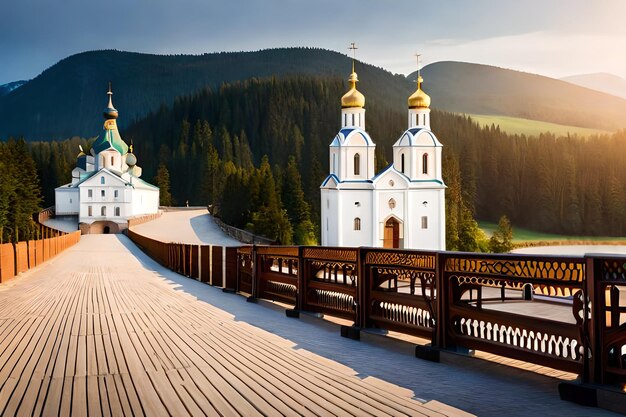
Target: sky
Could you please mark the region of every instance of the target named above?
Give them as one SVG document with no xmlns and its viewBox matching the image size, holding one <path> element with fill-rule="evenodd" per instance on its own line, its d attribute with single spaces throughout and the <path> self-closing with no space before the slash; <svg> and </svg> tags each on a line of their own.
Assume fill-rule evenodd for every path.
<svg viewBox="0 0 626 417">
<path fill-rule="evenodd" d="M 325 48 L 349 54 L 348 47 L 351 42 L 358 44 L 357 59 L 397 73 L 408 74 L 416 69 L 415 53 L 420 52 L 422 65 L 443 60 L 475 62 L 556 77 L 599 72 L 607 72 L 626 78 L 626 1 L 619 0 L 283 0 L 216 1 L 212 0 L 14 0 L 0 12 L 0 84 L 34 77 L 66 56 L 89 50 L 110 49 L 162 54 L 197 54 L 224 51 L 247 51 L 286 46 L 305 46 Z"/>
</svg>

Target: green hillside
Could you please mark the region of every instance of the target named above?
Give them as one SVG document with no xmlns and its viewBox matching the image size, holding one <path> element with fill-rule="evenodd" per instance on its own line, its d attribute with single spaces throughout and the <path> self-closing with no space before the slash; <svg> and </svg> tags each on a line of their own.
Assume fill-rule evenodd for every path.
<svg viewBox="0 0 626 417">
<path fill-rule="evenodd" d="M 559 124 L 506 116 L 483 115 L 469 114 L 470 117 L 481 126 L 489 126 L 494 125 L 499 126 L 502 131 L 511 134 L 517 134 L 531 136 L 537 136 L 543 133 L 550 132 L 555 134 L 564 136 L 573 135 L 581 136 L 585 137 L 590 135 L 608 133 L 607 131 L 571 126 L 561 125 Z"/>
<path fill-rule="evenodd" d="M 448 61 L 434 63 L 425 67 L 423 71 L 425 91 L 433 98 L 433 104 L 438 108 L 453 112 L 472 114 L 509 116 L 519 118 L 543 121 L 562 125 L 582 127 L 611 131 L 626 127 L 626 100 L 607 94 L 548 77 L 485 65 Z M 408 78 L 413 81 L 416 74 L 412 74 Z"/>
</svg>

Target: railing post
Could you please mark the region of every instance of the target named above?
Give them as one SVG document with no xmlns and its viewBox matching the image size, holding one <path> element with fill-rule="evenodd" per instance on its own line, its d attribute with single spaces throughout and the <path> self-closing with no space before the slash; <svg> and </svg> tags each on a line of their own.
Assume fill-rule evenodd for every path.
<svg viewBox="0 0 626 417">
<path fill-rule="evenodd" d="M 257 290 L 258 292 L 259 277 L 260 273 L 259 262 L 259 256 L 257 253 L 257 249 L 256 245 L 253 245 L 251 256 L 252 262 L 253 262 L 252 266 L 251 293 L 250 297 L 248 297 L 247 301 L 254 301 L 258 297 Z"/>
<path fill-rule="evenodd" d="M 445 262 L 446 260 L 444 252 L 437 252 L 435 256 L 435 283 L 436 287 L 435 298 L 436 313 L 435 326 L 435 337 L 432 344 L 438 348 L 442 349 L 447 347 L 449 343 L 448 331 L 449 311 L 449 284 L 445 279 Z"/>
<path fill-rule="evenodd" d="M 295 310 L 300 311 L 304 310 L 304 299 L 306 288 L 307 288 L 306 283 L 305 265 L 304 252 L 305 247 L 299 245 L 298 250 L 298 275 L 297 288 L 296 303 Z"/>
<path fill-rule="evenodd" d="M 598 260 L 592 257 L 586 257 L 585 284 L 585 294 L 583 295 L 585 320 L 584 322 L 582 339 L 584 344 L 583 365 L 583 382 L 596 383 L 603 383 L 603 375 L 602 370 L 603 358 L 600 341 L 602 325 L 605 317 L 602 310 L 604 306 L 603 293 L 598 293 L 599 288 L 596 283 L 602 281 L 600 276 L 602 268 L 597 264 Z"/>
<path fill-rule="evenodd" d="M 359 296 L 357 302 L 357 309 L 359 312 L 359 318 L 357 324 L 356 322 L 357 327 L 365 328 L 369 327 L 369 322 L 368 318 L 369 310 L 369 305 L 371 297 L 371 277 L 368 268 L 366 267 L 367 249 L 363 247 L 359 247 L 357 254 L 357 267 L 358 285 L 359 287 L 357 293 Z"/>
</svg>

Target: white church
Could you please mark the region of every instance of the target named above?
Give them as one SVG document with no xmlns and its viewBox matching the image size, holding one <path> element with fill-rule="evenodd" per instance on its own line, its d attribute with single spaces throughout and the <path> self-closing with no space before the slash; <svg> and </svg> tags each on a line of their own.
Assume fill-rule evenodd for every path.
<svg viewBox="0 0 626 417">
<path fill-rule="evenodd" d="M 349 79 L 352 88 L 341 98 L 341 128 L 329 147 L 329 161 L 330 173 L 321 186 L 321 234 L 323 246 L 356 247 L 360 246 L 432 250 L 445 250 L 445 185 L 442 178 L 442 145 L 430 129 L 430 97 L 420 88 L 423 80 L 418 70 L 417 89 L 408 99 L 408 128 L 393 145 L 393 162 L 379 174 L 375 173 L 375 144 L 365 129 L 365 96 L 356 89 L 357 77 L 353 64 L 352 72 Z"/>
<path fill-rule="evenodd" d="M 108 93 L 109 98 L 108 105 L 103 114 L 105 119 L 103 132 L 95 141 L 88 156 L 81 149 L 76 166 L 72 171 L 72 181 L 55 189 L 55 216 L 77 216 L 80 230 L 84 233 L 117 233 L 127 228 L 129 218 L 158 212 L 159 200 L 159 188 L 140 179 L 142 171 L 133 152 L 132 145 L 130 147 L 121 139 L 116 122 L 119 113 L 113 106 L 111 88 Z"/>
</svg>

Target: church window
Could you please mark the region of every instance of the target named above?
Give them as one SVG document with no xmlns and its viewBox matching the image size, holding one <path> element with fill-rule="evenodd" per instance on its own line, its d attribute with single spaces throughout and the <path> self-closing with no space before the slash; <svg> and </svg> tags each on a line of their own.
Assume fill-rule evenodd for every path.
<svg viewBox="0 0 626 417">
<path fill-rule="evenodd" d="M 101 197 L 105 197 L 106 195 L 106 190 L 101 190 Z"/>
<path fill-rule="evenodd" d="M 111 164 L 113 167 L 114 163 L 114 156 L 111 156 Z"/>
<path fill-rule="evenodd" d="M 423 174 L 428 174 L 428 154 L 426 153 L 424 153 L 422 157 L 422 170 Z"/>
<path fill-rule="evenodd" d="M 92 215 L 92 206 L 88 206 L 88 216 L 91 217 Z"/>
<path fill-rule="evenodd" d="M 391 198 L 388 202 L 389 207 L 390 209 L 394 209 L 396 205 L 396 203 L 395 199 Z"/>
<path fill-rule="evenodd" d="M 347 125 L 347 114 L 344 114 L 344 125 Z"/>
<path fill-rule="evenodd" d="M 355 116 L 356 115 L 352 114 L 352 124 L 354 127 L 355 123 Z"/>
<path fill-rule="evenodd" d="M 100 181 L 100 183 L 104 185 L 105 183 L 105 177 L 103 176 L 101 176 Z"/>
<path fill-rule="evenodd" d="M 427 229 L 428 227 L 428 217 L 426 216 L 422 216 L 421 219 L 421 228 L 423 229 Z"/>
<path fill-rule="evenodd" d="M 401 172 L 404 173 L 405 173 L 405 156 L 403 152 L 401 155 Z"/>
<path fill-rule="evenodd" d="M 115 216 L 120 216 L 120 207 L 115 207 Z"/>
<path fill-rule="evenodd" d="M 333 173 L 336 173 L 336 154 L 333 154 Z"/>
<path fill-rule="evenodd" d="M 360 175 L 360 156 L 358 153 L 354 155 L 354 175 Z"/>
<path fill-rule="evenodd" d="M 101 216 L 106 216 L 106 206 L 102 206 L 101 209 Z"/>
<path fill-rule="evenodd" d="M 361 229 L 361 219 L 357 217 L 357 218 L 354 219 L 354 230 L 356 231 L 360 231 Z"/>
<path fill-rule="evenodd" d="M 93 196 L 93 190 L 91 189 L 89 189 L 87 190 L 88 198 L 92 198 Z"/>
<path fill-rule="evenodd" d="M 114 190 L 114 197 L 117 198 L 118 198 L 118 190 Z"/>
</svg>

